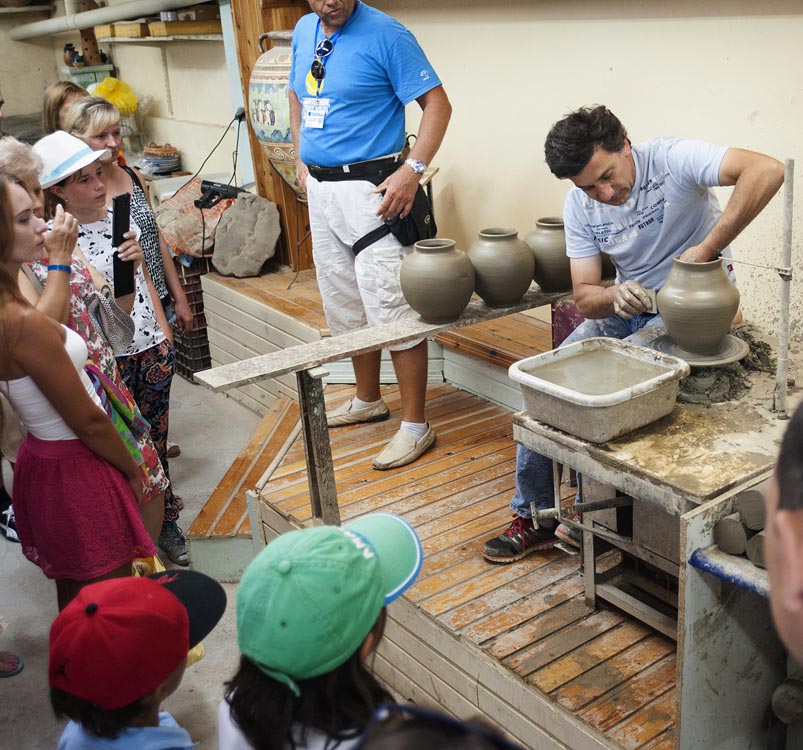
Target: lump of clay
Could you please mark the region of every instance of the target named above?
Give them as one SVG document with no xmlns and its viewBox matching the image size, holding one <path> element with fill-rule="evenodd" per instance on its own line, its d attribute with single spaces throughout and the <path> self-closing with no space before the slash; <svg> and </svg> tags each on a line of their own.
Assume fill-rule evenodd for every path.
<svg viewBox="0 0 803 750">
<path fill-rule="evenodd" d="M 239 278 L 257 276 L 265 261 L 273 257 L 280 232 L 279 212 L 275 204 L 262 197 L 247 192 L 239 193 L 236 201 L 222 216 L 215 235 L 215 245 L 212 262 L 217 271 L 224 275 L 235 276 Z"/>
</svg>

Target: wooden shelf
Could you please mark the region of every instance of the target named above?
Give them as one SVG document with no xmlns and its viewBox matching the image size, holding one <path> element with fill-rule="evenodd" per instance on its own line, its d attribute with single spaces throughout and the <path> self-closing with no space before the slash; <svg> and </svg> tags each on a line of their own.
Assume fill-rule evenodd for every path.
<svg viewBox="0 0 803 750">
<path fill-rule="evenodd" d="M 29 6 L 13 7 L 0 7 L 0 14 L 15 14 L 38 13 L 42 13 L 44 12 L 49 13 L 53 11 L 53 5 L 27 5 Z"/>
<path fill-rule="evenodd" d="M 127 43 L 145 43 L 150 44 L 155 43 L 177 41 L 223 41 L 223 34 L 207 34 L 205 35 L 185 35 L 163 36 L 135 37 L 107 37 L 98 39 L 98 43 L 108 44 Z"/>
</svg>

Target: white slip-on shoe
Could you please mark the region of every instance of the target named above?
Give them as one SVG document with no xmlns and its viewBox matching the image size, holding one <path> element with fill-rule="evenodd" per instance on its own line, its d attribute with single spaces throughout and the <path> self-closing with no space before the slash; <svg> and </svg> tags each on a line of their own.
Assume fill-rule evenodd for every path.
<svg viewBox="0 0 803 750">
<path fill-rule="evenodd" d="M 422 438 L 417 441 L 407 430 L 400 428 L 391 440 L 372 461 L 373 468 L 377 470 L 386 470 L 399 467 L 410 463 L 414 461 L 435 444 L 436 438 L 435 430 L 428 424 L 428 429 Z"/>
<path fill-rule="evenodd" d="M 380 401 L 373 405 L 359 409 L 352 409 L 352 399 L 346 402 L 326 414 L 328 427 L 335 427 L 361 423 L 365 423 L 383 421 L 389 419 L 390 411 L 386 403 L 380 399 Z"/>
</svg>

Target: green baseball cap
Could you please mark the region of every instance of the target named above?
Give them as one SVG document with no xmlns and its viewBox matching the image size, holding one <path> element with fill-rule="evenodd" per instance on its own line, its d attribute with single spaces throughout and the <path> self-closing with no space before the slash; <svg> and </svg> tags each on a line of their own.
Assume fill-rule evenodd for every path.
<svg viewBox="0 0 803 750">
<path fill-rule="evenodd" d="M 423 557 L 420 539 L 411 525 L 401 517 L 390 513 L 375 513 L 341 526 L 319 526 L 285 533 L 269 543 L 246 569 L 237 591 L 238 642 L 241 653 L 253 661 L 264 673 L 285 684 L 298 696 L 297 681 L 327 673 L 344 663 L 360 646 L 374 625 L 382 608 L 402 594 L 414 581 L 420 571 Z"/>
</svg>

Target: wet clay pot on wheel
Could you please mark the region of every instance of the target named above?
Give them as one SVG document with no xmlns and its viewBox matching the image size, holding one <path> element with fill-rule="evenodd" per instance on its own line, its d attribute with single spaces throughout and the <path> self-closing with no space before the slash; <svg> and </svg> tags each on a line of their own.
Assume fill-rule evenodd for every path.
<svg viewBox="0 0 803 750">
<path fill-rule="evenodd" d="M 526 235 L 524 240 L 532 252 L 535 260 L 534 279 L 541 289 L 546 292 L 557 292 L 568 291 L 572 288 L 569 258 L 566 255 L 564 224 L 560 217 L 545 217 L 537 220 L 535 229 Z"/>
<path fill-rule="evenodd" d="M 403 260 L 400 273 L 400 281 L 403 294 L 411 308 L 417 312 L 425 322 L 436 324 L 448 323 L 456 320 L 468 304 L 475 287 L 475 274 L 473 266 L 466 253 L 456 248 L 454 239 L 436 238 L 417 242 L 410 253 Z"/>
<path fill-rule="evenodd" d="M 730 281 L 720 259 L 704 263 L 686 262 L 673 257 L 673 266 L 664 285 L 657 295 L 657 306 L 670 336 L 679 347 L 691 353 L 701 355 L 711 355 L 716 353 L 730 329 L 739 305 L 739 291 Z"/>
<path fill-rule="evenodd" d="M 526 244 L 519 238 L 516 229 L 495 227 L 481 230 L 478 234 L 478 238 L 467 251 L 476 274 L 475 291 L 489 307 L 504 307 L 516 304 L 526 293 L 532 280 L 535 264 L 533 255 Z"/>
</svg>

